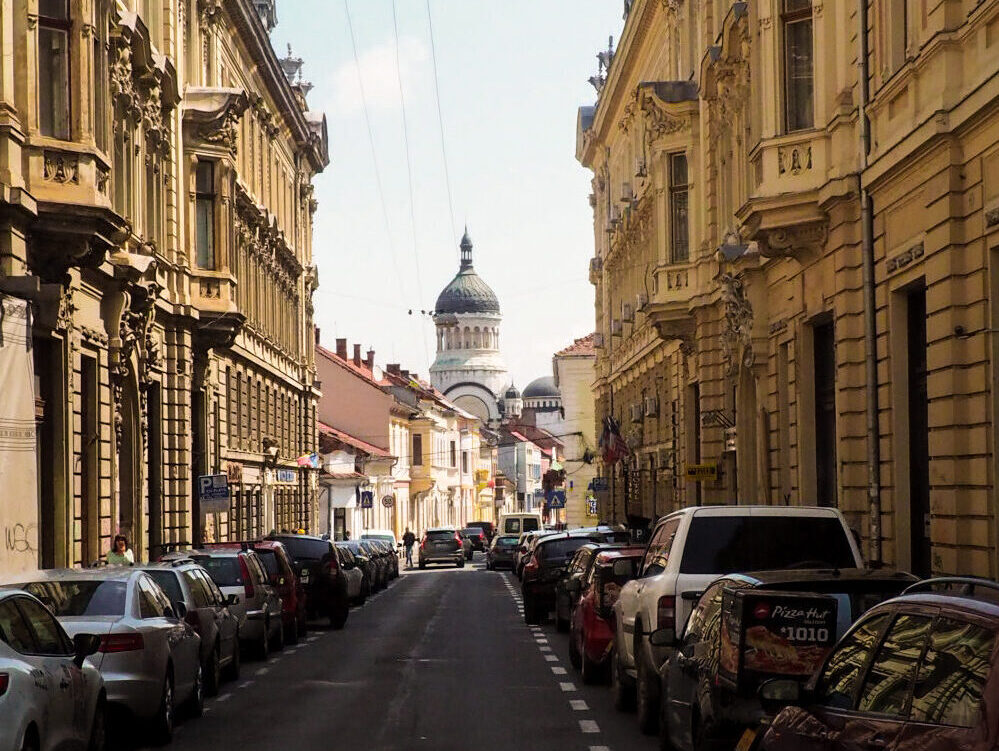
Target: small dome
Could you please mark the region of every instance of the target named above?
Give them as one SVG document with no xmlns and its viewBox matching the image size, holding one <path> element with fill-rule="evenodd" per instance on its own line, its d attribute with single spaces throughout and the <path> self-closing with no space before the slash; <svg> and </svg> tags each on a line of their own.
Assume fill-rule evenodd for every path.
<svg viewBox="0 0 999 751">
<path fill-rule="evenodd" d="M 515 386 L 511 384 L 505 393 L 505 399 L 521 399 L 521 394 Z"/>
<path fill-rule="evenodd" d="M 524 399 L 553 398 L 560 398 L 560 392 L 551 375 L 534 379 L 524 390 L 523 395 Z"/>
<path fill-rule="evenodd" d="M 498 298 L 490 287 L 475 272 L 472 261 L 472 244 L 466 229 L 460 244 L 461 254 L 461 265 L 458 273 L 439 295 L 435 305 L 435 314 L 485 313 L 490 314 L 500 314 L 500 308 Z"/>
</svg>

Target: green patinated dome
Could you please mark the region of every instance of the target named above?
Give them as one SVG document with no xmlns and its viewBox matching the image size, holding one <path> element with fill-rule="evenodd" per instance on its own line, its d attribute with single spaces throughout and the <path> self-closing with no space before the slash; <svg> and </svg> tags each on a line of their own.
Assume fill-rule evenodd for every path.
<svg viewBox="0 0 999 751">
<path fill-rule="evenodd" d="M 460 244 L 461 252 L 461 265 L 458 273 L 440 294 L 435 305 L 435 314 L 454 314 L 469 313 L 500 314 L 499 301 L 492 289 L 475 272 L 472 262 L 472 244 L 466 229 Z"/>
</svg>

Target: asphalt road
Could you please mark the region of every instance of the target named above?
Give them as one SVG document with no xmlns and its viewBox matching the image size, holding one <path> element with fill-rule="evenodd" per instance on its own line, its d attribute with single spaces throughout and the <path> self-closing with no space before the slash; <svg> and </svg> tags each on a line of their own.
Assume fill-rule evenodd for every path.
<svg viewBox="0 0 999 751">
<path fill-rule="evenodd" d="M 262 662 L 245 661 L 239 682 L 224 684 L 219 697 L 208 700 L 204 717 L 180 723 L 171 749 L 178 751 L 215 751 L 271 749 L 390 751 L 427 748 L 437 751 L 564 750 L 602 751 L 657 748 L 655 740 L 640 735 L 633 715 L 615 713 L 607 688 L 584 686 L 568 661 L 565 638 L 550 625 L 532 629 L 525 625 L 518 608 L 519 584 L 509 573 L 486 572 L 477 553 L 475 563 L 460 570 L 435 568 L 408 572 L 361 608 L 353 608 L 344 631 L 314 630 L 300 643 Z"/>
</svg>

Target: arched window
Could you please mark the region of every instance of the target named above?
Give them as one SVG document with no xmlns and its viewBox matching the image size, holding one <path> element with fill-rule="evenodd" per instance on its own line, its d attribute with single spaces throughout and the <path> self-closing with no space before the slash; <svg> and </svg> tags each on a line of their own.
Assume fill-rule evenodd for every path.
<svg viewBox="0 0 999 751">
<path fill-rule="evenodd" d="M 471 332 L 470 328 L 466 326 L 464 329 L 464 348 L 469 349 L 472 347 Z"/>
<path fill-rule="evenodd" d="M 473 334 L 473 348 L 480 348 L 482 345 L 481 339 L 481 335 L 479 327 L 475 327 Z"/>
</svg>

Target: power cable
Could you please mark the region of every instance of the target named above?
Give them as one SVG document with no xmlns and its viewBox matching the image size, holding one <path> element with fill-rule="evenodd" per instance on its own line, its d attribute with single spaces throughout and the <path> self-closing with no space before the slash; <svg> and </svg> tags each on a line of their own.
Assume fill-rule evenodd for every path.
<svg viewBox="0 0 999 751">
<path fill-rule="evenodd" d="M 395 62 L 402 114 L 406 155 L 406 160 L 410 205 L 410 212 L 414 259 L 416 276 L 418 298 L 423 299 L 416 226 L 415 202 L 414 197 L 411 153 L 408 132 L 408 122 L 403 85 L 401 77 L 400 48 L 397 14 L 396 0 L 392 0 L 392 12 L 395 49 Z M 426 361 L 430 361 L 425 324 L 420 326 L 422 336 Z"/>
<path fill-rule="evenodd" d="M 452 192 L 450 180 L 441 104 L 437 58 L 430 0 L 426 0 L 426 7 L 427 11 L 434 77 L 435 94 L 440 134 L 442 156 L 452 233 L 457 241 L 457 225 L 455 221 Z"/>
<path fill-rule="evenodd" d="M 381 208 L 391 258 L 400 295 L 404 294 L 401 274 L 396 255 L 380 172 L 367 100 L 360 64 L 355 34 L 349 7 L 349 0 L 344 0 L 344 8 L 352 46 L 353 55 L 361 100 L 374 169 L 377 191 Z"/>
</svg>

